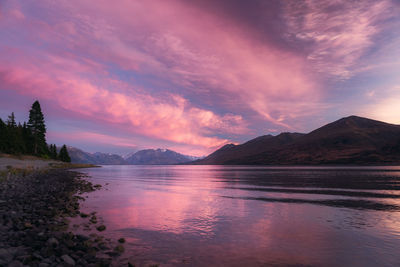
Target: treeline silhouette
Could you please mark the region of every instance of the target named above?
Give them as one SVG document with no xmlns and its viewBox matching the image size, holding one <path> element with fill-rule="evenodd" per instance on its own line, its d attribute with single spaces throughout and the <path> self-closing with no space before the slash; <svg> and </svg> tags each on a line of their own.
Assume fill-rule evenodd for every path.
<svg viewBox="0 0 400 267">
<path fill-rule="evenodd" d="M 14 113 L 10 114 L 5 122 L 0 117 L 0 152 L 17 155 L 32 155 L 44 158 L 59 160 L 66 162 L 71 162 L 71 160 L 65 145 L 63 145 L 57 154 L 57 148 L 55 144 L 48 145 L 46 141 L 46 127 L 43 112 L 42 114 L 40 103 L 36 100 L 33 104 L 29 113 L 29 118 L 28 122 L 20 123 L 16 124 Z"/>
</svg>

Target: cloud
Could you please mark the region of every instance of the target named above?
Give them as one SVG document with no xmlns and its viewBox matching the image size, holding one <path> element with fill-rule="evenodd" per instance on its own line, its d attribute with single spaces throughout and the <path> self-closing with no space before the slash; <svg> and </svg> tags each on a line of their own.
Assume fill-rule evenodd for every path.
<svg viewBox="0 0 400 267">
<path fill-rule="evenodd" d="M 81 142 L 90 143 L 94 141 L 98 144 L 124 147 L 128 147 L 133 149 L 137 149 L 138 147 L 137 143 L 133 142 L 130 138 L 121 138 L 104 134 L 94 132 L 75 130 L 71 132 L 59 131 L 51 131 L 46 135 L 47 139 L 52 139 L 52 140 L 56 139 L 67 140 L 70 142 L 78 141 Z"/>
<path fill-rule="evenodd" d="M 309 113 L 318 112 L 310 108 L 315 107 L 320 95 L 311 76 L 307 74 L 307 62 L 300 56 L 250 37 L 238 27 L 235 21 L 213 15 L 179 1 L 152 1 L 140 2 L 122 1 L 117 5 L 104 1 L 98 1 L 95 6 L 89 1 L 61 1 L 56 6 L 44 2 L 20 5 L 20 11 L 25 17 L 24 21 L 13 25 L 19 34 L 1 45 L 1 82 L 3 87 L 28 95 L 55 101 L 60 108 L 80 115 L 87 119 L 104 123 L 122 125 L 131 133 L 189 145 L 214 148 L 228 142 L 228 136 L 248 135 L 251 122 L 245 119 L 256 114 L 262 120 L 290 129 L 285 120 L 297 117 L 305 110 Z M 11 4 L 12 11 L 19 7 Z M 0 30 L 8 30 L 0 24 Z"/>
<path fill-rule="evenodd" d="M 186 1 L 120 1 L 118 5 L 100 0 L 94 6 L 92 1 L 59 1 L 56 6 L 50 1 L 23 2 L 9 1 L 2 9 L 0 28 L 0 74 L 1 90 L 12 90 L 22 95 L 54 101 L 51 112 L 55 114 L 67 113 L 76 120 L 87 120 L 108 126 L 116 131 L 129 133 L 133 137 L 140 136 L 149 140 L 162 140 L 172 147 L 179 147 L 187 151 L 191 148 L 204 154 L 225 143 L 248 139 L 269 129 L 292 130 L 304 129 L 312 116 L 318 116 L 329 107 L 329 86 L 325 86 L 321 72 L 345 81 L 362 68 L 359 63 L 371 48 L 375 39 L 384 29 L 384 19 L 392 16 L 390 1 L 372 2 L 363 6 L 347 1 L 321 1 L 285 2 L 279 5 L 256 5 L 258 9 L 274 8 L 277 13 L 283 9 L 284 14 L 273 16 L 287 21 L 288 34 L 283 25 L 273 28 L 272 20 L 262 20 L 264 26 L 272 28 L 256 34 L 251 25 L 258 22 L 249 15 L 235 16 L 242 8 L 234 7 L 228 15 L 221 15 L 223 7 L 211 8 L 212 3 L 195 5 Z M 262 34 L 279 34 L 283 36 L 261 38 Z"/>
<path fill-rule="evenodd" d="M 179 94 L 191 99 L 206 99 L 211 105 L 217 105 L 226 112 L 238 110 L 238 112 L 256 112 L 264 119 L 276 124 L 282 124 L 278 119 L 282 117 L 298 117 L 299 113 L 290 112 L 293 106 L 299 109 L 298 102 L 315 103 L 320 97 L 313 78 L 308 72 L 307 62 L 301 57 L 272 45 L 250 37 L 238 27 L 237 21 L 233 21 L 210 14 L 203 10 L 195 9 L 179 1 L 126 2 L 117 5 L 111 5 L 106 1 L 99 1 L 95 7 L 82 0 L 73 4 L 67 1 L 62 8 L 69 11 L 68 19 L 74 26 L 69 26 L 65 33 L 68 37 L 71 28 L 77 29 L 73 39 L 66 40 L 76 53 L 90 55 L 94 59 L 114 64 L 120 68 L 143 75 L 149 75 L 159 81 L 167 81 L 167 86 L 179 90 Z M 232 97 L 236 100 L 234 106 L 230 105 Z"/>
<path fill-rule="evenodd" d="M 227 140 L 207 135 L 212 134 L 216 131 L 224 133 L 233 131 L 242 132 L 247 130 L 241 117 L 237 115 L 228 114 L 221 116 L 217 115 L 211 111 L 194 107 L 185 99 L 178 95 L 171 94 L 164 98 L 156 98 L 150 95 L 137 92 L 132 85 L 117 82 L 120 86 L 129 87 L 129 94 L 124 94 L 107 90 L 112 84 L 108 83 L 101 86 L 95 85 L 87 80 L 54 68 L 47 62 L 45 67 L 37 61 L 33 64 L 26 63 L 23 67 L 12 67 L 8 64 L 0 66 L 0 81 L 3 87 L 12 88 L 22 94 L 29 94 L 39 98 L 52 100 L 60 107 L 73 113 L 77 113 L 99 122 L 111 124 L 127 124 L 125 129 L 130 132 L 164 140 L 193 145 L 201 145 L 208 148 L 223 145 Z M 57 59 L 54 64 L 58 64 L 61 59 Z"/>
<path fill-rule="evenodd" d="M 328 74 L 340 79 L 347 79 L 353 76 L 358 69 L 363 67 L 358 64 L 360 60 L 369 50 L 375 43 L 375 38 L 385 27 L 384 21 L 392 17 L 396 14 L 393 9 L 393 5 L 392 1 L 365 1 L 361 2 L 353 1 L 327 1 L 307 0 L 305 1 L 287 1 L 285 9 L 286 11 L 285 16 L 289 30 L 288 39 L 305 42 L 308 47 L 308 60 L 311 61 L 315 69 L 319 72 Z"/>
</svg>

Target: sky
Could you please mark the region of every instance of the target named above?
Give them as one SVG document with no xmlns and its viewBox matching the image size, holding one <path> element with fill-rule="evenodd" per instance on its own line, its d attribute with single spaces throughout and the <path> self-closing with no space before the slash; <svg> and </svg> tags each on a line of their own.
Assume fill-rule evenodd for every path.
<svg viewBox="0 0 400 267">
<path fill-rule="evenodd" d="M 97 151 L 122 154 L 145 148 L 168 148 L 184 154 L 199 156 L 206 155 L 227 143 L 241 143 L 261 135 L 285 132 L 307 132 L 340 118 L 353 114 L 400 125 L 400 0 L 362 0 L 358 1 L 320 0 L 267 1 L 259 0 L 122 0 L 118 1 L 58 0 L 0 0 L 0 117 L 4 120 L 13 111 L 18 121 L 26 121 L 30 107 L 35 100 L 39 100 L 46 119 L 48 143 L 65 144 L 91 152 Z"/>
</svg>

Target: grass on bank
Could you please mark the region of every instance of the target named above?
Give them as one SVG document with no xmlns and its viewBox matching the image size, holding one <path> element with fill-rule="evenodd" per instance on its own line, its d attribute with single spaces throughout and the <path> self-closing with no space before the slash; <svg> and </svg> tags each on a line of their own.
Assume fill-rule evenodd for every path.
<svg viewBox="0 0 400 267">
<path fill-rule="evenodd" d="M 0 180 L 1 180 L 7 177 L 18 175 L 25 176 L 34 172 L 40 171 L 44 171 L 52 169 L 73 169 L 84 168 L 101 167 L 93 164 L 69 163 L 63 162 L 50 159 L 45 159 L 29 155 L 15 155 L 0 153 L 0 161 L 3 159 L 7 163 L 3 164 L 3 168 L 0 167 Z M 20 166 L 22 161 L 24 166 Z M 41 164 L 34 164 L 38 162 Z M 14 161 L 17 160 L 17 162 Z"/>
<path fill-rule="evenodd" d="M 50 163 L 49 166 L 54 169 L 70 169 L 87 168 L 100 167 L 102 166 L 92 164 L 78 163 L 69 163 L 61 162 L 59 163 Z"/>
</svg>

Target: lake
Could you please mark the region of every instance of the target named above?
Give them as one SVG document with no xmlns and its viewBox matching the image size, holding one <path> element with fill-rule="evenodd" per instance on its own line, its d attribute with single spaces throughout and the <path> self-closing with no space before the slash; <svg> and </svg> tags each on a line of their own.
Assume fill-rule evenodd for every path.
<svg viewBox="0 0 400 267">
<path fill-rule="evenodd" d="M 103 185 L 103 189 L 89 194 L 87 200 L 82 203 L 82 212 L 96 211 L 108 228 L 104 234 L 115 239 L 123 237 L 127 240 L 125 251 L 120 260 L 134 262 L 138 267 L 156 263 L 162 266 L 357 266 L 400 266 L 400 167 L 276 167 L 230 166 L 127 166 L 122 165 L 88 169 L 81 171 L 90 175 L 89 181 Z"/>
</svg>

